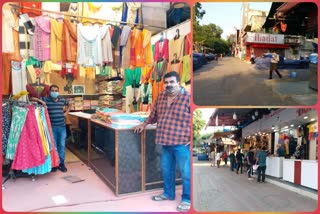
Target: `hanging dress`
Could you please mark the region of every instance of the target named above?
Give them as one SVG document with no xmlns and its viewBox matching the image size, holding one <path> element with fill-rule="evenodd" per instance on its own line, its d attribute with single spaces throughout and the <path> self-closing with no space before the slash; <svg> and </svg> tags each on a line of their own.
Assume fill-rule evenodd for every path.
<svg viewBox="0 0 320 214">
<path fill-rule="evenodd" d="M 37 123 L 35 112 L 35 107 L 32 105 L 28 105 L 28 113 L 26 119 L 25 124 L 22 130 L 21 134 L 12 165 L 12 169 L 20 170 L 29 168 L 41 165 L 45 162 L 45 157 L 40 134 Z"/>
<path fill-rule="evenodd" d="M 6 153 L 7 146 L 9 137 L 10 130 L 11 118 L 10 111 L 10 107 L 9 103 L 3 103 L 2 106 L 2 155 L 5 155 Z"/>
<path fill-rule="evenodd" d="M 17 145 L 19 141 L 22 130 L 25 124 L 26 119 L 28 112 L 29 109 L 24 107 L 14 106 L 12 108 L 12 121 L 11 123 L 9 136 L 6 154 L 6 159 L 11 160 L 13 160 L 16 150 Z"/>
</svg>

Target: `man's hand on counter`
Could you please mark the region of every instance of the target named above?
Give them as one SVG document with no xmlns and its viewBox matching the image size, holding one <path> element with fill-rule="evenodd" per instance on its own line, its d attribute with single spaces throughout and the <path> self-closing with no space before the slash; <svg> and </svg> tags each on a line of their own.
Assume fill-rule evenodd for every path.
<svg viewBox="0 0 320 214">
<path fill-rule="evenodd" d="M 141 125 L 136 126 L 134 130 L 134 133 L 141 133 L 144 129 L 145 128 L 144 124 L 139 124 Z"/>
</svg>

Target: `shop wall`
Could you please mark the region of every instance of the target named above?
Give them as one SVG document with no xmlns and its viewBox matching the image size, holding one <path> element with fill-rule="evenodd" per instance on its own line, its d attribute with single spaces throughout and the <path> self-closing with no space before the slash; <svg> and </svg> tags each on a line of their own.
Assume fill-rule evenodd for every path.
<svg viewBox="0 0 320 214">
<path fill-rule="evenodd" d="M 89 79 L 82 77 L 77 76 L 79 77 L 71 83 L 73 84 L 71 85 L 85 85 L 85 94 L 96 94 L 95 87 L 95 80 L 93 79 Z M 64 91 L 64 87 L 67 85 L 67 81 L 66 79 L 61 77 L 59 72 L 52 72 L 50 76 L 52 85 L 53 84 L 55 84 L 59 87 L 60 91 L 59 89 L 60 94 L 68 94 L 68 92 L 66 91 Z"/>
<path fill-rule="evenodd" d="M 176 34 L 176 30 L 179 29 L 179 34 L 182 35 L 186 35 L 190 33 L 191 31 L 191 21 L 189 20 L 186 21 L 173 27 L 163 31 L 163 37 L 169 40 L 173 39 Z M 161 33 L 159 33 L 153 36 L 152 35 L 151 42 L 152 44 L 156 43 L 161 37 Z"/>
<path fill-rule="evenodd" d="M 317 140 L 315 139 L 311 140 L 310 139 L 309 152 L 309 159 L 312 160 L 316 160 L 317 158 L 316 159 L 317 145 Z"/>
</svg>

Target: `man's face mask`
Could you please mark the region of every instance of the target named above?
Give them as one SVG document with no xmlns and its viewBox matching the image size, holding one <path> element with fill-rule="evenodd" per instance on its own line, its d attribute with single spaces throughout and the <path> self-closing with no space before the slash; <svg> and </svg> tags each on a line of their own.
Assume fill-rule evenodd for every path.
<svg viewBox="0 0 320 214">
<path fill-rule="evenodd" d="M 51 97 L 53 98 L 57 98 L 59 96 L 59 92 L 55 92 L 51 91 L 50 94 Z"/>
</svg>

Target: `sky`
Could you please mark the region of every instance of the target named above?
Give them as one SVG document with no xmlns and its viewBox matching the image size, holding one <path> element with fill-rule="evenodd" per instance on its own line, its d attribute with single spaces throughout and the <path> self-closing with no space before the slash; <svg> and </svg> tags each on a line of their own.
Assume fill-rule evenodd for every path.
<svg viewBox="0 0 320 214">
<path fill-rule="evenodd" d="M 202 119 L 204 119 L 206 123 L 206 125 L 209 120 L 211 115 L 214 113 L 215 109 L 216 108 L 199 108 L 199 109 L 202 113 Z M 212 133 L 214 128 L 212 127 L 207 127 L 207 128 L 202 130 L 200 133 L 201 134 Z"/>
<path fill-rule="evenodd" d="M 240 28 L 241 18 L 241 14 L 242 2 L 233 2 L 229 3 L 223 2 L 219 3 L 215 2 L 211 2 L 209 3 L 201 3 L 202 7 L 206 12 L 202 20 L 199 21 L 200 25 L 208 24 L 213 23 L 221 27 L 223 30 L 222 38 L 227 40 L 227 36 L 235 33 L 235 27 Z M 271 6 L 272 2 L 265 2 L 261 3 L 255 2 L 254 3 L 250 2 L 249 5 L 250 9 L 262 10 L 269 11 Z"/>
</svg>

